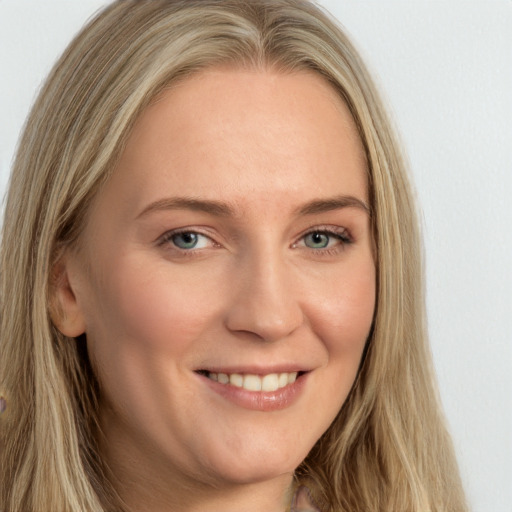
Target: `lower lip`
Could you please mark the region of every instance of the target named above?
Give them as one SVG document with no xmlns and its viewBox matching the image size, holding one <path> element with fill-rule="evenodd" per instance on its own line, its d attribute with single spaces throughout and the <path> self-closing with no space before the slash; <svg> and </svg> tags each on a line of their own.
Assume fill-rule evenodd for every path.
<svg viewBox="0 0 512 512">
<path fill-rule="evenodd" d="M 309 373 L 306 373 L 299 376 L 295 382 L 275 391 L 269 392 L 261 392 L 249 391 L 243 388 L 234 386 L 229 384 L 222 384 L 203 375 L 197 374 L 212 391 L 238 406 L 251 410 L 268 412 L 282 410 L 292 405 L 299 397 L 306 383 Z"/>
</svg>

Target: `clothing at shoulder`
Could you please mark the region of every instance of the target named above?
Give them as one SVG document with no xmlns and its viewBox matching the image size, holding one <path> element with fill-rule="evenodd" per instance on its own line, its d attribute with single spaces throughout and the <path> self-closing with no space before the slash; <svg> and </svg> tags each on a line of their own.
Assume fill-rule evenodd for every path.
<svg viewBox="0 0 512 512">
<path fill-rule="evenodd" d="M 300 486 L 297 490 L 293 499 L 291 507 L 290 512 L 321 512 L 319 508 L 314 505 L 308 488 L 304 486 Z"/>
</svg>

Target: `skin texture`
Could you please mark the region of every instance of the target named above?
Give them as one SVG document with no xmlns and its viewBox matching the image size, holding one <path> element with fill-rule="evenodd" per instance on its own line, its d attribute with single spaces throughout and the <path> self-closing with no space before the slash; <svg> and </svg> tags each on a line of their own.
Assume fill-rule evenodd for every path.
<svg viewBox="0 0 512 512">
<path fill-rule="evenodd" d="M 375 270 L 369 221 L 366 167 L 362 146 L 349 111 L 333 89 L 320 76 L 305 72 L 286 74 L 270 70 L 213 69 L 201 72 L 164 92 L 139 118 L 110 180 L 95 199 L 78 248 L 68 250 L 61 262 L 57 299 L 63 314 L 54 321 L 67 336 L 87 335 L 88 350 L 102 390 L 101 420 L 106 440 L 103 448 L 116 479 L 115 485 L 133 511 L 283 511 L 287 505 L 293 472 L 335 417 L 352 387 L 371 325 L 375 303 Z M 253 410 L 218 393 L 197 370 L 249 369 L 263 375 L 278 367 L 306 371 L 294 400 L 278 410 Z M 180 249 L 184 239 L 175 234 L 178 229 L 198 233 L 195 247 Z M 190 200 L 217 203 L 198 206 Z"/>
</svg>

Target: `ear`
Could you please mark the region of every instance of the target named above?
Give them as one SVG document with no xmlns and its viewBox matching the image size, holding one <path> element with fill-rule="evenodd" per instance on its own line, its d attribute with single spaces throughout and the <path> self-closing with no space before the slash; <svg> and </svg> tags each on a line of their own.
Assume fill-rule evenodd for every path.
<svg viewBox="0 0 512 512">
<path fill-rule="evenodd" d="M 73 275 L 72 268 L 77 266 L 71 264 L 71 259 L 68 251 L 65 251 L 57 260 L 52 268 L 50 284 L 50 314 L 52 321 L 55 326 L 63 335 L 73 338 L 79 336 L 85 332 L 85 320 L 73 284 Z"/>
</svg>

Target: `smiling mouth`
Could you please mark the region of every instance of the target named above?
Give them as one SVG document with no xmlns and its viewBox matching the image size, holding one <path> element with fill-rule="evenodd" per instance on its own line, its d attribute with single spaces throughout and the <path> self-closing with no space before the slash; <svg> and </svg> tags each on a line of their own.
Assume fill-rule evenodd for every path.
<svg viewBox="0 0 512 512">
<path fill-rule="evenodd" d="M 255 392 L 271 392 L 276 391 L 294 383 L 297 378 L 307 372 L 291 372 L 273 373 L 265 375 L 230 373 L 232 374 L 211 372 L 207 370 L 201 370 L 196 372 L 214 381 L 228 386 L 232 386 Z"/>
</svg>

